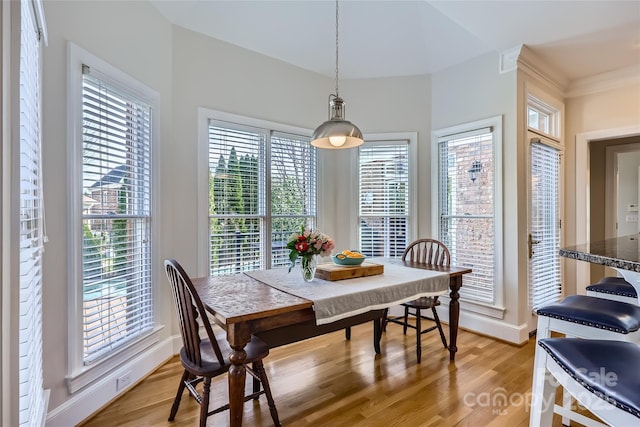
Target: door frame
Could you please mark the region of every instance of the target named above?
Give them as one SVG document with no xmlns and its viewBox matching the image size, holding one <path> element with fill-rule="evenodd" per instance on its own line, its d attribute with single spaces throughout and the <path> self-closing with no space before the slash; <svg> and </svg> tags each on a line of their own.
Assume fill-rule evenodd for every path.
<svg viewBox="0 0 640 427">
<path fill-rule="evenodd" d="M 575 241 L 572 243 L 576 245 L 588 243 L 590 239 L 589 224 L 589 210 L 590 206 L 589 187 L 590 174 L 589 163 L 589 142 L 607 139 L 614 139 L 640 135 L 640 125 L 606 129 L 575 134 L 575 168 L 574 172 L 575 192 Z M 587 285 L 590 280 L 590 264 L 586 262 L 575 262 L 575 292 L 578 294 L 585 294 Z"/>
</svg>

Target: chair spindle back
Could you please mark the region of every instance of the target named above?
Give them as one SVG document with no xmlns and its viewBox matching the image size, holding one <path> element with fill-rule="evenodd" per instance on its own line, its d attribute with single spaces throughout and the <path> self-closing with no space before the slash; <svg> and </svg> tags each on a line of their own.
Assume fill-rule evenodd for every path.
<svg viewBox="0 0 640 427">
<path fill-rule="evenodd" d="M 224 364 L 224 360 L 203 305 L 189 277 L 179 263 L 173 259 L 165 260 L 165 268 L 168 279 L 171 285 L 175 305 L 180 324 L 180 329 L 183 342 L 184 352 L 189 360 L 199 366 L 201 366 L 202 359 L 200 349 L 200 341 L 198 316 L 200 316 L 201 320 L 218 360 L 221 365 Z"/>
<path fill-rule="evenodd" d="M 413 241 L 405 250 L 402 257 L 403 261 L 410 261 L 432 265 L 450 267 L 450 253 L 447 247 L 440 241 L 433 239 L 426 238 Z"/>
</svg>

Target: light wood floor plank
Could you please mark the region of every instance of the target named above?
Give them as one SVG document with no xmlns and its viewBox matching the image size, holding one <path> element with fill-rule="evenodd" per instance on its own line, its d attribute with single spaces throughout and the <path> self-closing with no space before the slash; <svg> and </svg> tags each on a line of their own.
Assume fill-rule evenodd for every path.
<svg viewBox="0 0 640 427">
<path fill-rule="evenodd" d="M 458 351 L 455 363 L 449 363 L 448 352 L 443 348 L 437 333 L 424 335 L 422 363 L 416 364 L 415 333 L 410 330 L 404 337 L 400 326 L 390 325 L 383 338 L 383 355 L 375 355 L 372 345 L 372 329 L 370 323 L 352 328 L 352 340 L 347 342 L 342 331 L 272 350 L 265 363 L 282 424 L 291 427 L 325 426 L 337 427 L 452 426 L 524 427 L 528 425 L 533 360 L 535 339 L 520 347 L 461 330 L 458 339 Z M 169 423 L 167 419 L 183 368 L 175 356 L 144 380 L 82 424 L 86 427 L 103 426 L 139 427 L 144 426 L 167 426 L 180 427 L 197 425 L 199 406 L 185 393 L 175 421 Z M 258 427 L 272 425 L 266 400 L 262 397 L 259 402 L 245 404 L 244 425 Z M 212 387 L 213 406 L 227 402 L 227 380 L 224 376 L 214 380 Z M 228 426 L 228 411 L 209 417 L 209 426 Z M 561 427 L 560 419 L 556 416 L 552 427 Z"/>
</svg>

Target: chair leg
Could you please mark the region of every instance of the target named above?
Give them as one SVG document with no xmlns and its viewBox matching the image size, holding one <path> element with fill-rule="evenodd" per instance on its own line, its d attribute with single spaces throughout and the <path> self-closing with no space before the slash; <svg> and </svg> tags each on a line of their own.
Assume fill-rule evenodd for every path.
<svg viewBox="0 0 640 427">
<path fill-rule="evenodd" d="M 346 327 L 345 330 L 345 336 L 346 340 L 350 340 L 351 338 L 351 327 Z"/>
<path fill-rule="evenodd" d="M 548 378 L 546 366 L 548 355 L 542 348 L 536 346 L 534 362 L 531 409 L 529 427 L 542 427 L 551 426 L 553 417 L 555 397 L 556 391 L 558 384 L 556 380 L 552 378 Z"/>
<path fill-rule="evenodd" d="M 270 412 L 273 422 L 276 427 L 280 427 L 281 426 L 273 397 L 271 391 L 267 376 L 262 361 L 255 361 L 254 366 L 255 370 L 260 378 L 267 399 Z"/>
<path fill-rule="evenodd" d="M 200 403 L 200 418 L 199 427 L 206 427 L 206 422 L 208 415 L 208 411 L 210 395 L 211 377 L 205 377 L 203 385 L 202 400 Z"/>
<path fill-rule="evenodd" d="M 377 354 L 381 354 L 380 341 L 381 341 L 382 331 L 382 319 L 374 319 L 373 322 L 374 332 L 373 336 L 374 342 L 374 349 L 376 353 Z"/>
<path fill-rule="evenodd" d="M 258 393 L 260 390 L 261 383 L 259 379 L 255 377 L 252 376 L 253 380 L 253 393 Z M 252 364 L 252 368 L 254 372 L 258 372 L 257 371 L 256 361 Z M 256 396 L 253 400 L 258 400 L 260 396 Z"/>
<path fill-rule="evenodd" d="M 189 373 L 185 369 L 181 378 L 178 390 L 171 409 L 170 414 L 168 421 L 173 421 L 177 413 L 181 400 L 181 398 L 185 388 L 185 383 L 189 378 Z"/>
<path fill-rule="evenodd" d="M 383 312 L 383 316 L 381 322 L 382 328 L 382 332 L 386 332 L 386 328 L 388 323 L 388 308 L 385 308 Z"/>
<path fill-rule="evenodd" d="M 417 363 L 421 363 L 421 334 L 422 336 L 421 327 L 421 311 L 420 309 L 416 309 L 416 325 L 417 357 Z"/>
<path fill-rule="evenodd" d="M 404 321 L 403 330 L 403 334 L 406 335 L 408 326 L 407 326 L 408 324 L 409 308 L 405 306 L 404 315 Z"/>
<path fill-rule="evenodd" d="M 432 307 L 432 313 L 441 338 L 441 340 L 443 344 L 445 349 L 449 348 L 448 347 L 444 333 L 442 328 L 441 323 L 436 310 L 435 307 Z"/>
</svg>

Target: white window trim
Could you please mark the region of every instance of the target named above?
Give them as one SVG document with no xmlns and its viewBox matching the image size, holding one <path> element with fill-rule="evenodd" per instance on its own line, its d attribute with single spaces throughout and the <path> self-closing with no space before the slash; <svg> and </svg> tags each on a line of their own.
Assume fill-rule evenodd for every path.
<svg viewBox="0 0 640 427">
<path fill-rule="evenodd" d="M 67 163 L 68 167 L 67 183 L 68 193 L 68 329 L 68 373 L 66 378 L 69 392 L 73 393 L 104 375 L 158 341 L 163 326 L 158 324 L 159 293 L 155 288 L 153 294 L 153 307 L 154 329 L 148 334 L 140 339 L 122 347 L 111 355 L 89 366 L 83 364 L 82 343 L 82 235 L 80 226 L 82 219 L 82 200 L 80 192 L 76 190 L 81 179 L 82 169 L 82 63 L 97 68 L 122 84 L 137 91 L 137 95 L 147 101 L 152 107 L 151 193 L 152 199 L 151 220 L 152 283 L 157 287 L 159 282 L 157 275 L 156 260 L 161 245 L 158 227 L 160 223 L 160 192 L 156 183 L 160 183 L 159 168 L 160 102 L 158 92 L 143 84 L 87 51 L 72 43 L 68 43 L 67 49 L 68 61 L 67 90 L 67 130 L 69 138 Z"/>
<path fill-rule="evenodd" d="M 503 144 L 502 115 L 432 131 L 431 158 L 431 183 L 439 183 L 439 167 L 438 140 L 443 137 L 456 134 L 473 131 L 477 129 L 491 127 L 494 135 L 493 141 L 494 159 L 494 222 L 495 232 L 494 237 L 495 241 L 494 290 L 495 300 L 494 304 L 465 300 L 461 310 L 473 312 L 499 319 L 503 318 L 506 311 L 504 300 L 504 296 L 503 239 L 504 228 L 503 213 L 503 171 L 502 148 Z M 440 209 L 438 191 L 431 191 L 432 207 L 432 229 L 436 234 L 439 229 L 439 215 Z M 444 297 L 442 301 L 448 301 L 448 297 Z M 439 234 L 436 238 L 440 238 Z"/>
<path fill-rule="evenodd" d="M 409 190 L 408 211 L 409 215 L 408 222 L 408 241 L 410 242 L 417 239 L 418 220 L 417 209 L 417 197 L 418 193 L 417 188 L 417 154 L 418 136 L 417 132 L 394 132 L 392 133 L 372 133 L 363 135 L 365 144 L 376 145 L 381 145 L 398 141 L 408 141 L 409 151 L 408 168 Z M 349 194 L 353 194 L 352 210 L 355 214 L 350 216 L 350 225 L 349 229 L 351 230 L 350 242 L 353 242 L 352 247 L 359 247 L 360 242 L 358 236 L 359 225 L 358 221 L 359 215 L 359 183 L 355 180 L 351 180 Z M 351 163 L 356 171 L 358 167 L 358 150 L 352 150 Z"/>
<path fill-rule="evenodd" d="M 559 99 L 552 96 L 547 92 L 530 82 L 525 82 L 524 88 L 526 93 L 525 116 L 525 123 L 528 130 L 546 137 L 564 146 L 562 135 L 564 134 L 564 103 Z M 549 116 L 550 126 L 550 133 L 544 132 L 528 127 L 528 108 L 530 104 L 550 115 Z"/>
<path fill-rule="evenodd" d="M 198 145 L 197 150 L 197 226 L 197 276 L 208 276 L 210 271 L 209 258 L 209 213 L 208 197 L 209 191 L 209 182 L 208 178 L 209 170 L 209 143 L 208 128 L 210 120 L 229 122 L 252 127 L 268 129 L 279 132 L 294 134 L 305 136 L 311 136 L 313 130 L 273 122 L 201 107 L 198 108 L 197 132 Z M 320 182 L 318 182 L 318 195 L 317 206 L 321 206 L 320 193 Z"/>
</svg>

